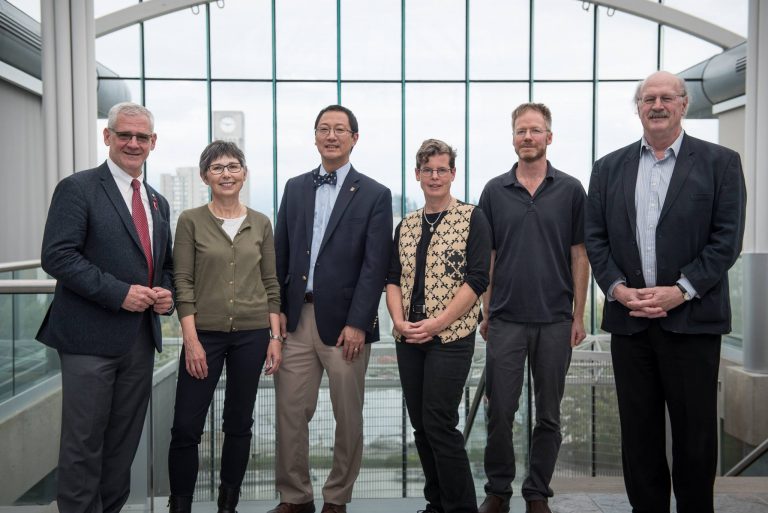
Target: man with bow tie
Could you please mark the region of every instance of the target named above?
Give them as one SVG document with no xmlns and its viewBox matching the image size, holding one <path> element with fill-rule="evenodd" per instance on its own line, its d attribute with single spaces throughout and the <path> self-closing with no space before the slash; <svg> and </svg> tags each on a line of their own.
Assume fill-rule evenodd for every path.
<svg viewBox="0 0 768 513">
<path fill-rule="evenodd" d="M 355 170 L 349 162 L 350 155 L 359 137 L 357 120 L 351 110 L 339 105 L 331 105 L 321 110 L 315 121 L 315 144 L 321 156 L 321 165 L 314 170 L 290 179 L 286 184 L 278 214 L 275 233 L 278 279 L 281 286 L 281 336 L 285 338 L 282 367 L 275 377 L 277 410 L 277 454 L 276 487 L 280 495 L 280 504 L 269 513 L 311 513 L 315 511 L 313 491 L 309 471 L 309 424 L 315 411 L 322 375 L 327 373 L 336 426 L 332 468 L 322 489 L 323 501 L 322 513 L 345 513 L 360 467 L 363 444 L 363 422 L 362 415 L 365 374 L 370 354 L 369 343 L 380 340 L 377 312 L 385 281 L 392 234 L 392 203 L 389 189 Z"/>
</svg>

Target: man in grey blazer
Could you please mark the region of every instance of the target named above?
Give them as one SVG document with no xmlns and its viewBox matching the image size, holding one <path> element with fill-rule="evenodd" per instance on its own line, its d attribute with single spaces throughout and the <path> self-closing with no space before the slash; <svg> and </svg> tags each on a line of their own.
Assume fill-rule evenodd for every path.
<svg viewBox="0 0 768 513">
<path fill-rule="evenodd" d="M 156 142 L 151 112 L 139 105 L 124 102 L 111 108 L 103 140 L 109 148 L 109 159 L 98 167 L 73 174 L 59 182 L 51 201 L 42 244 L 42 268 L 57 280 L 54 297 L 36 338 L 59 351 L 62 379 L 62 420 L 58 475 L 57 503 L 60 513 L 118 513 L 126 501 L 130 490 L 130 469 L 140 439 L 151 388 L 154 350 L 160 351 L 162 343 L 158 314 L 170 314 L 173 309 L 172 260 L 168 202 L 143 181 L 143 164 Z"/>
<path fill-rule="evenodd" d="M 270 513 L 311 513 L 315 511 L 309 468 L 308 425 L 315 411 L 322 375 L 327 372 L 331 400 L 336 424 L 332 469 L 323 487 L 323 513 L 343 513 L 350 498 L 360 468 L 363 444 L 362 415 L 365 374 L 370 354 L 370 343 L 379 340 L 377 310 L 382 294 L 391 251 L 392 225 L 392 203 L 389 189 L 355 170 L 348 161 L 359 136 L 357 120 L 351 110 L 339 105 L 331 105 L 320 111 L 315 122 L 315 144 L 320 154 L 321 166 L 291 179 L 286 184 L 278 214 L 275 233 L 277 273 L 281 288 L 281 330 L 286 338 L 281 369 L 275 376 L 277 409 L 277 453 L 276 486 L 281 502 Z"/>
<path fill-rule="evenodd" d="M 713 513 L 713 483 L 717 464 L 717 427 L 716 396 L 721 337 L 732 329 L 727 272 L 740 254 L 745 221 L 746 190 L 739 155 L 732 150 L 688 136 L 681 126 L 689 102 L 684 80 L 665 71 L 652 74 L 638 86 L 635 99 L 643 130 L 643 139 L 598 160 L 593 167 L 588 196 L 585 237 L 588 254 L 597 282 L 606 295 L 602 327 L 611 333 L 611 345 L 621 425 L 624 478 L 628 496 L 634 512 L 669 512 L 672 483 L 679 513 Z M 666 457 L 665 405 L 669 413 L 673 441 L 671 482 Z"/>
</svg>

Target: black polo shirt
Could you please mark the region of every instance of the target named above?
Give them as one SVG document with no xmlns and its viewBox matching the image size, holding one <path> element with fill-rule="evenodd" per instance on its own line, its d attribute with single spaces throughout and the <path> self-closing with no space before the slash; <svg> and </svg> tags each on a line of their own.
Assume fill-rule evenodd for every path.
<svg viewBox="0 0 768 513">
<path fill-rule="evenodd" d="M 549 323 L 573 319 L 573 280 L 571 268 L 571 246 L 584 243 L 584 222 L 586 194 L 579 180 L 554 168 L 548 160 L 546 177 L 532 197 L 527 190 L 516 178 L 517 163 L 507 172 L 489 181 L 482 192 L 479 203 L 492 229 L 492 246 L 496 253 L 493 273 L 489 317 L 511 322 L 528 323 Z"/>
</svg>

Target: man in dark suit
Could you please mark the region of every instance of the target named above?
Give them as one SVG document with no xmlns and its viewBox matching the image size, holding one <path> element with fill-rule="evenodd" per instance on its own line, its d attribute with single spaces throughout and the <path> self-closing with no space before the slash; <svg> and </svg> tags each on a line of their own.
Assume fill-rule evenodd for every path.
<svg viewBox="0 0 768 513">
<path fill-rule="evenodd" d="M 684 80 L 664 71 L 652 74 L 638 86 L 635 99 L 643 130 L 643 139 L 604 157 L 594 164 L 589 190 L 585 238 L 588 254 L 597 282 L 606 295 L 602 328 L 612 333 L 611 346 L 621 423 L 623 467 L 627 493 L 634 512 L 668 512 L 670 508 L 670 477 L 665 449 L 665 404 L 669 414 L 673 441 L 672 481 L 679 513 L 713 511 L 713 490 L 717 461 L 716 395 L 721 336 L 731 330 L 731 321 L 727 272 L 740 254 L 745 220 L 746 191 L 739 155 L 726 148 L 691 137 L 681 129 L 688 102 Z"/>
<path fill-rule="evenodd" d="M 281 336 L 286 337 L 281 370 L 275 375 L 277 410 L 277 458 L 276 485 L 281 501 L 270 513 L 310 513 L 315 511 L 309 468 L 308 425 L 314 413 L 323 371 L 327 372 L 331 399 L 336 423 L 332 468 L 323 488 L 323 513 L 345 512 L 360 468 L 363 447 L 362 414 L 365 373 L 370 353 L 369 343 L 380 339 L 377 312 L 385 281 L 392 236 L 392 214 L 391 193 L 387 188 L 355 170 L 348 160 L 359 136 L 357 120 L 350 109 L 332 104 L 320 112 L 315 121 L 315 144 L 321 156 L 321 166 L 312 171 L 290 179 L 286 184 L 278 214 L 275 233 L 278 279 L 281 285 Z"/>
<path fill-rule="evenodd" d="M 36 338 L 59 351 L 62 379 L 62 418 L 57 499 L 60 513 L 118 513 L 126 501 L 130 490 L 130 469 L 140 439 L 151 389 L 154 349 L 161 350 L 161 334 L 158 314 L 168 314 L 173 310 L 172 259 L 168 201 L 143 181 L 142 166 L 156 142 L 151 112 L 139 105 L 124 102 L 111 108 L 103 140 L 109 148 L 109 159 L 99 167 L 74 174 L 60 181 L 52 197 L 42 245 L 42 268 L 58 281 L 53 300 Z"/>
</svg>

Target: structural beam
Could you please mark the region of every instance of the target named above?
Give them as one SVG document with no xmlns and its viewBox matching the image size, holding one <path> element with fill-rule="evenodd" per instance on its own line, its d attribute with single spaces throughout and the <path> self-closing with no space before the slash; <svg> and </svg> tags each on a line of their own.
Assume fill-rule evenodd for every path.
<svg viewBox="0 0 768 513">
<path fill-rule="evenodd" d="M 702 19 L 662 4 L 645 0 L 578 0 L 585 3 L 589 3 L 641 17 L 660 24 L 671 27 L 701 39 L 725 49 L 733 47 L 746 41 L 744 37 Z"/>
<path fill-rule="evenodd" d="M 213 2 L 214 0 L 148 0 L 111 13 L 101 17 L 95 20 L 97 38 L 135 24 L 142 22 L 183 9 Z"/>
</svg>

